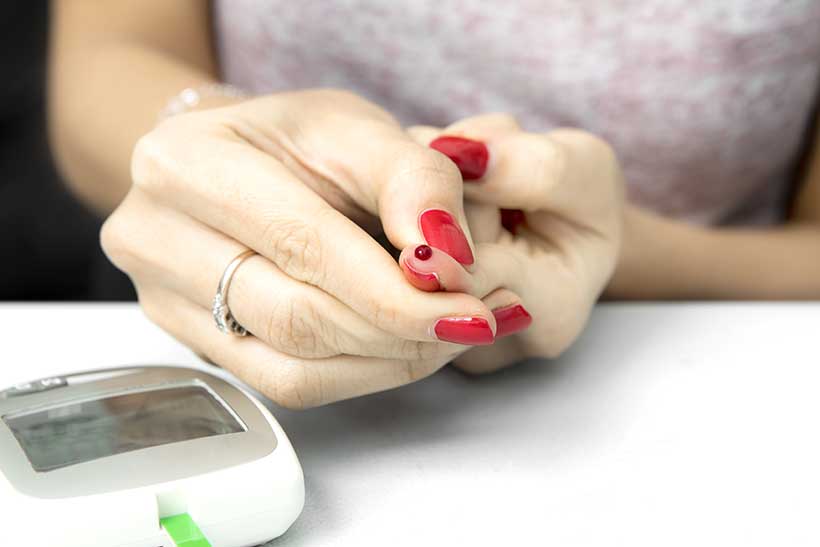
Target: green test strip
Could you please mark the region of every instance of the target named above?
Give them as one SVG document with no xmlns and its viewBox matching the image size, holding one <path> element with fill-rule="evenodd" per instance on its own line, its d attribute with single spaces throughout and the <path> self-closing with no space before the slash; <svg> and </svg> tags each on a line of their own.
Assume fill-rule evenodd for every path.
<svg viewBox="0 0 820 547">
<path fill-rule="evenodd" d="M 160 524 L 164 528 L 175 543 L 177 547 L 212 547 L 192 518 L 186 513 L 160 519 Z"/>
</svg>

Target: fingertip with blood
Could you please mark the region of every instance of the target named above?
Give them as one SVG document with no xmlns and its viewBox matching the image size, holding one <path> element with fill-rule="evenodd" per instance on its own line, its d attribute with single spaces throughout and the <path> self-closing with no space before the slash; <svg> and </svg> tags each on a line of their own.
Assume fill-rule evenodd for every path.
<svg viewBox="0 0 820 547">
<path fill-rule="evenodd" d="M 470 277 L 460 264 L 447 253 L 442 250 L 423 244 L 413 247 L 408 247 L 403 250 L 399 258 L 399 262 L 407 280 L 415 287 L 428 292 L 443 291 L 469 292 L 470 284 Z"/>
<path fill-rule="evenodd" d="M 432 248 L 426 245 L 420 245 L 407 252 L 409 248 L 405 250 L 399 260 L 400 265 L 408 281 L 415 287 L 421 290 L 429 292 L 434 292 L 442 290 L 438 274 L 434 271 L 425 271 L 418 267 L 419 263 L 427 261 L 432 257 L 433 253 Z"/>
</svg>

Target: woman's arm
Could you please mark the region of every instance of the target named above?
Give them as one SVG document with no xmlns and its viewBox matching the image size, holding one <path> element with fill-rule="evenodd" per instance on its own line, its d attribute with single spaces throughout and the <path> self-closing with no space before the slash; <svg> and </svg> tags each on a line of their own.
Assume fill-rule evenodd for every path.
<svg viewBox="0 0 820 547">
<path fill-rule="evenodd" d="M 51 62 L 49 83 L 50 125 L 51 140 L 57 161 L 71 188 L 81 199 L 102 214 L 107 214 L 121 201 L 131 184 L 130 159 L 136 141 L 153 127 L 164 105 L 184 88 L 214 82 L 217 72 L 211 43 L 208 3 L 198 0 L 126 0 L 114 1 L 73 0 L 52 2 Z M 215 107 L 221 101 L 212 98 Z"/>
<path fill-rule="evenodd" d="M 606 292 L 606 298 L 625 299 L 793 299 L 820 298 L 820 129 L 818 129 L 803 181 L 792 208 L 793 214 L 786 224 L 768 229 L 702 228 L 663 218 L 634 207 L 628 208 L 625 217 L 624 242 L 619 264 Z"/>
</svg>

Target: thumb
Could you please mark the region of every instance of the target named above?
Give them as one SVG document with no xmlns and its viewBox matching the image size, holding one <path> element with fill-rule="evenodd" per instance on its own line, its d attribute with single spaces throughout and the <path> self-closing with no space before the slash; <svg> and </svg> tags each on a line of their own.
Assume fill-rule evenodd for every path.
<svg viewBox="0 0 820 547">
<path fill-rule="evenodd" d="M 392 143 L 384 143 L 381 158 L 375 161 L 374 170 L 371 175 L 377 182 L 375 186 L 378 211 L 385 233 L 392 244 L 399 249 L 424 243 L 448 254 L 464 267 L 469 268 L 475 262 L 472 240 L 464 209 L 463 181 L 460 173 L 454 165 L 440 154 L 411 140 L 402 131 L 402 138 Z"/>
</svg>

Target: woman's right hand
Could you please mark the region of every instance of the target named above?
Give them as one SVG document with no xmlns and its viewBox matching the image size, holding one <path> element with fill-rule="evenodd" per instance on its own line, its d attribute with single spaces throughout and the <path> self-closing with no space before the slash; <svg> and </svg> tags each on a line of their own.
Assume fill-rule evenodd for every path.
<svg viewBox="0 0 820 547">
<path fill-rule="evenodd" d="M 469 270 L 473 262 L 473 248 L 463 209 L 461 176 L 454 164 L 440 154 L 411 140 L 389 114 L 355 95 L 330 89 L 270 95 L 218 109 L 180 115 L 166 120 L 137 143 L 132 162 L 133 187 L 124 201 L 103 226 L 102 246 L 112 261 L 132 278 L 145 314 L 181 341 L 286 407 L 307 407 L 399 386 L 431 374 L 470 346 L 492 343 L 496 326 L 491 310 L 478 298 L 462 293 L 423 293 L 408 284 L 395 260 L 367 233 L 381 226 L 392 245 L 400 249 L 424 243 L 446 252 Z M 229 295 L 232 315 L 254 335 L 240 339 L 219 333 L 209 311 L 217 283 L 227 264 L 247 247 L 259 253 L 243 262 L 234 276 Z"/>
<path fill-rule="evenodd" d="M 556 129 L 543 134 L 525 132 L 513 117 L 503 114 L 486 114 L 462 120 L 445 129 L 417 127 L 408 130 L 419 143 L 437 148 L 462 165 L 466 182 L 467 214 L 477 246 L 478 267 L 471 275 L 445 254 L 434 252 L 424 261 L 405 251 L 399 260 L 408 272 L 408 280 L 425 291 L 430 289 L 415 280 L 416 273 L 436 275 L 442 290 L 465 292 L 479 297 L 496 310 L 497 342 L 491 347 L 473 349 L 454 360 L 457 367 L 470 372 L 487 373 L 530 357 L 549 358 L 559 355 L 580 335 L 598 298 L 610 279 L 620 255 L 624 216 L 624 176 L 614 150 L 603 140 L 579 129 Z M 510 308 L 509 289 L 524 300 Z M 483 158 L 481 169 L 474 169 L 476 158 Z M 504 295 L 507 300 L 496 305 L 494 299 Z"/>
</svg>

